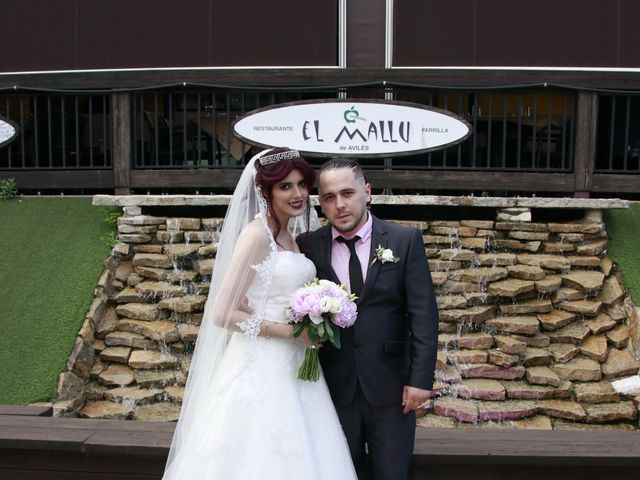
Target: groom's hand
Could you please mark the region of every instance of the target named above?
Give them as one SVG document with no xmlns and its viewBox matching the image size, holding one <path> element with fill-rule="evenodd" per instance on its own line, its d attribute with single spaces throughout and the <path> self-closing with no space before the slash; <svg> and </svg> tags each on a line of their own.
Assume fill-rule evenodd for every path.
<svg viewBox="0 0 640 480">
<path fill-rule="evenodd" d="M 430 394 L 429 390 L 422 389 L 405 385 L 403 392 L 403 399 L 402 403 L 403 409 L 403 413 L 406 414 L 413 410 L 417 409 L 429 399 Z"/>
</svg>

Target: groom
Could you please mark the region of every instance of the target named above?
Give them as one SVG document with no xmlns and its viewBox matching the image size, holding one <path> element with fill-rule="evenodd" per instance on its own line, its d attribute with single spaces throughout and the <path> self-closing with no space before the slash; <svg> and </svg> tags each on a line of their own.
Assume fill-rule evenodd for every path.
<svg viewBox="0 0 640 480">
<path fill-rule="evenodd" d="M 319 174 L 319 196 L 321 207 L 330 224 L 299 239 L 300 250 L 316 264 L 318 277 L 349 285 L 357 297 L 358 316 L 354 326 L 343 331 L 341 350 L 326 344 L 320 351 L 320 359 L 327 383 L 341 423 L 349 444 L 350 452 L 360 480 L 399 480 L 407 478 L 413 451 L 416 419 L 414 410 L 426 400 L 432 387 L 436 357 L 438 313 L 421 233 L 416 229 L 409 229 L 377 219 L 366 210 L 371 198 L 371 190 L 358 163 L 350 159 L 333 159 L 324 164 Z"/>
</svg>

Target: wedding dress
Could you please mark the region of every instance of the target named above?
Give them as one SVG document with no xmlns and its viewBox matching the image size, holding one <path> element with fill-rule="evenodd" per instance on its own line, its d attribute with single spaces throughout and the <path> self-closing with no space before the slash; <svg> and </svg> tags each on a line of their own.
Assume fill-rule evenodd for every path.
<svg viewBox="0 0 640 480">
<path fill-rule="evenodd" d="M 294 340 L 262 337 L 250 338 L 239 332 L 234 332 L 230 340 L 215 382 L 209 410 L 200 421 L 207 426 L 204 437 L 197 440 L 177 458 L 166 473 L 166 478 L 195 479 L 241 479 L 308 480 L 319 479 L 336 480 L 356 478 L 351 461 L 347 444 L 336 414 L 323 375 L 318 382 L 301 381 L 296 378 L 298 368 L 304 356 L 305 345 Z M 279 322 L 288 323 L 285 305 L 290 301 L 292 293 L 315 276 L 315 266 L 301 254 L 288 251 L 277 251 L 264 263 L 271 268 L 271 287 L 267 300 L 267 319 Z M 257 301 L 266 279 L 264 269 L 260 267 L 248 293 L 249 305 Z"/>
<path fill-rule="evenodd" d="M 245 167 L 228 208 L 218 246 L 210 289 L 188 377 L 180 418 L 176 427 L 165 471 L 164 480 L 259 480 L 357 480 L 346 440 L 322 374 L 317 382 L 297 380 L 297 371 L 304 357 L 306 345 L 293 339 L 259 336 L 262 319 L 283 323 L 290 322 L 285 308 L 296 291 L 316 275 L 314 264 L 302 254 L 279 249 L 267 224 L 266 203 L 255 183 L 254 162 L 263 154 L 257 154 Z M 299 216 L 292 220 L 287 228 L 293 236 L 318 220 L 313 207 L 307 202 L 311 217 L 302 224 Z"/>
</svg>

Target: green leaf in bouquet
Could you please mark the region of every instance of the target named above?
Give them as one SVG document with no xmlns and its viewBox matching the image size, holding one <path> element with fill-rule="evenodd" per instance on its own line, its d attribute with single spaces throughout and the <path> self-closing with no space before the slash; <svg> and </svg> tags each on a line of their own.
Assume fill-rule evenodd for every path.
<svg viewBox="0 0 640 480">
<path fill-rule="evenodd" d="M 320 339 L 320 338 L 317 333 L 316 329 L 312 328 L 309 328 L 308 330 L 308 334 L 310 339 L 314 344 L 319 343 Z"/>
<path fill-rule="evenodd" d="M 324 323 L 320 323 L 317 328 L 317 330 L 319 338 L 323 338 L 325 335 L 325 328 Z"/>
<path fill-rule="evenodd" d="M 333 340 L 331 340 L 332 344 L 337 348 L 341 348 L 341 332 L 340 328 L 336 328 L 333 332 Z"/>
<path fill-rule="evenodd" d="M 334 329 L 330 321 L 331 320 L 326 319 L 324 323 L 325 330 L 327 335 L 326 335 L 329 340 L 333 343 L 334 339 Z"/>
<path fill-rule="evenodd" d="M 304 325 L 301 321 L 300 323 L 295 323 L 293 324 L 292 335 L 293 337 L 297 337 L 302 334 L 302 333 L 304 329 Z"/>
</svg>

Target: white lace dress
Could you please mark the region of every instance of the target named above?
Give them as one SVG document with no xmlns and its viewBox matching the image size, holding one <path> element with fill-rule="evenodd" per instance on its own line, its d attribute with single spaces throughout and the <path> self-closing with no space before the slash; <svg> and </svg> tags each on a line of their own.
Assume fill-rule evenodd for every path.
<svg viewBox="0 0 640 480">
<path fill-rule="evenodd" d="M 214 479 L 333 480 L 356 479 L 347 444 L 336 414 L 323 375 L 317 383 L 296 379 L 298 368 L 304 356 L 305 346 L 299 342 L 286 339 L 258 337 L 252 339 L 238 332 L 232 335 L 215 382 L 209 411 L 201 420 L 207 427 L 205 437 L 191 443 L 190 448 L 184 448 L 165 474 L 165 478 L 182 479 Z M 264 265 L 268 268 L 270 288 L 267 299 L 265 319 L 288 323 L 284 306 L 289 302 L 294 291 L 315 276 L 315 267 L 303 254 L 278 250 Z M 247 294 L 250 305 L 259 295 L 267 274 L 260 268 Z"/>
</svg>

